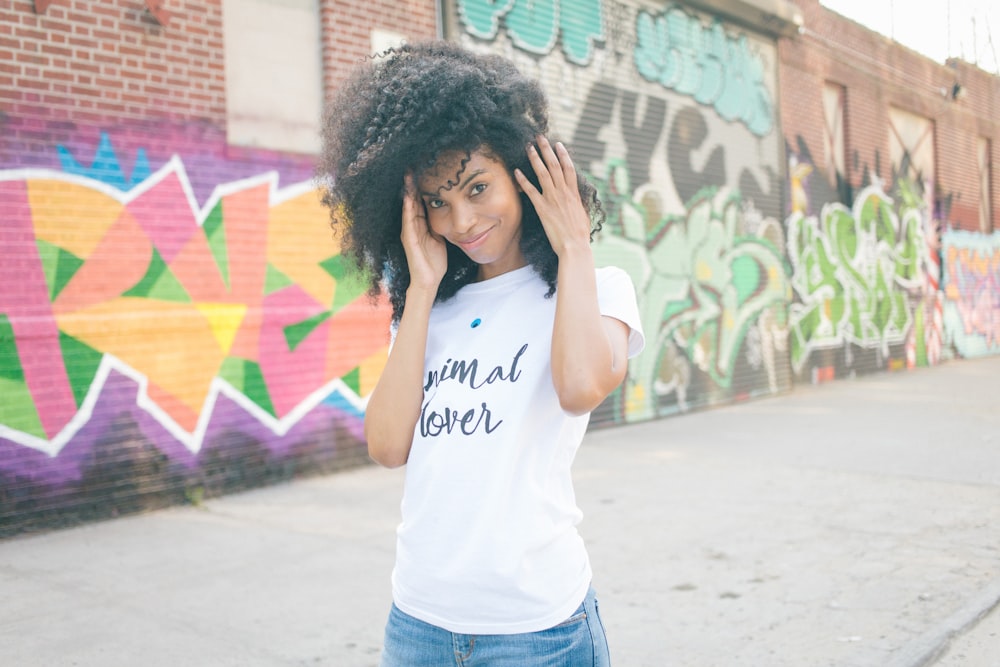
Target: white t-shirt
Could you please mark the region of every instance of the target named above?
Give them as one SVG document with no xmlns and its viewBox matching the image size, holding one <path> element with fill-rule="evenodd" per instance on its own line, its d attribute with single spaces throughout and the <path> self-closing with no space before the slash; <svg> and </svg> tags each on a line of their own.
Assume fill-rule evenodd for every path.
<svg viewBox="0 0 1000 667">
<path fill-rule="evenodd" d="M 576 527 L 582 517 L 575 500 L 570 468 L 587 427 L 590 415 L 574 416 L 562 411 L 553 385 L 550 356 L 556 297 L 545 298 L 548 287 L 530 265 L 489 280 L 464 286 L 454 297 L 432 308 L 425 361 L 424 400 L 408 459 L 400 525 L 397 532 L 397 557 L 392 579 L 394 603 L 405 613 L 453 632 L 469 634 L 509 634 L 544 630 L 568 618 L 584 599 L 591 580 L 590 562 Z M 629 358 L 639 353 L 644 343 L 632 281 L 623 270 L 612 267 L 596 270 L 601 314 L 621 320 L 630 327 Z"/>
</svg>

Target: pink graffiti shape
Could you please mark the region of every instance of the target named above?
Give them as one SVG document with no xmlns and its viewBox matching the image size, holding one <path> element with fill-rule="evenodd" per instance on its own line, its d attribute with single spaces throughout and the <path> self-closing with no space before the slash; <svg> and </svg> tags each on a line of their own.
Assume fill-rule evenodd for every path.
<svg viewBox="0 0 1000 667">
<path fill-rule="evenodd" d="M 298 286 L 290 286 L 263 298 L 263 321 L 260 334 L 259 363 L 274 407 L 278 417 L 283 417 L 309 395 L 324 383 L 325 358 L 329 321 L 322 322 L 291 351 L 285 333 L 285 327 L 322 313 L 325 309 Z"/>
<path fill-rule="evenodd" d="M 48 289 L 35 238 L 25 181 L 0 181 L 0 207 L 4 212 L 4 221 L 0 231 L 0 311 L 9 318 L 26 384 L 34 400 L 45 434 L 51 438 L 65 426 L 75 413 L 77 408 L 64 366 L 58 328 L 52 312 Z"/>
<path fill-rule="evenodd" d="M 158 183 L 127 205 L 129 211 L 148 236 L 154 246 L 166 262 L 170 263 L 199 228 L 184 189 L 176 173 L 171 171 Z"/>
</svg>

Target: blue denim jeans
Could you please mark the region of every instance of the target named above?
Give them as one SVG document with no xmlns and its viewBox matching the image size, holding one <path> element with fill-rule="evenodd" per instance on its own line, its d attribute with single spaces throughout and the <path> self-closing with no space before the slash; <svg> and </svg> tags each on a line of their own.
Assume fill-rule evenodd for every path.
<svg viewBox="0 0 1000 667">
<path fill-rule="evenodd" d="M 537 632 L 506 635 L 470 635 L 453 633 L 414 618 L 392 606 L 386 628 L 380 667 L 610 667 L 610 659 L 605 632 L 599 616 L 595 591 L 591 589 L 583 602 L 570 618 L 552 628 Z"/>
</svg>

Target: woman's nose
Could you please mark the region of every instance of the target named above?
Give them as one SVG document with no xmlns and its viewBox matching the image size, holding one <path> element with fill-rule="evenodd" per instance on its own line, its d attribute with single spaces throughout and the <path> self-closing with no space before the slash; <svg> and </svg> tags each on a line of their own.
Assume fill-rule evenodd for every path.
<svg viewBox="0 0 1000 667">
<path fill-rule="evenodd" d="M 475 212 L 468 207 L 457 207 L 454 212 L 455 227 L 456 231 L 463 233 L 474 229 L 477 219 Z"/>
</svg>

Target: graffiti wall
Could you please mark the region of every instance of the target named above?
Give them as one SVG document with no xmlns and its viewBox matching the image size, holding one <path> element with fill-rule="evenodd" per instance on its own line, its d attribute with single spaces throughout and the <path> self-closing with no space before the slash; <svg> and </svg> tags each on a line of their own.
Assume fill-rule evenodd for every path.
<svg viewBox="0 0 1000 667">
<path fill-rule="evenodd" d="M 223 128 L 208 120 L 49 120 L 12 109 L 0 119 L 0 535 L 182 502 L 366 460 L 362 428 L 364 402 L 386 362 L 390 308 L 364 294 L 339 252 L 314 185 L 312 158 L 229 145 Z M 950 357 L 1000 354 L 1000 236 L 950 231 L 949 208 L 965 194 L 943 191 L 935 176 L 935 120 L 897 108 L 889 113 L 889 181 L 853 154 L 820 155 L 818 165 L 804 139 L 783 137 L 777 108 L 777 47 L 773 38 L 682 4 L 637 0 L 447 0 L 441 3 L 446 37 L 474 49 L 505 54 L 549 92 L 554 134 L 571 146 L 576 164 L 598 188 L 608 218 L 594 245 L 596 261 L 628 270 L 636 286 L 648 346 L 629 366 L 627 381 L 593 415 L 594 426 L 642 420 L 788 390 L 794 381 L 811 382 L 935 363 Z M 843 149 L 843 93 L 826 99 L 828 144 Z M 847 166 L 863 174 L 858 188 L 841 173 Z"/>
<path fill-rule="evenodd" d="M 361 428 L 363 398 L 376 381 L 387 353 L 388 307 L 372 301 L 346 270 L 314 187 L 310 162 L 248 151 L 233 159 L 222 140 L 213 143 L 183 127 L 146 133 L 117 129 L 81 131 L 72 144 L 54 143 L 47 154 L 7 154 L 0 180 L 0 374 L 0 534 L 64 520 L 98 517 L 200 497 L 288 477 L 303 469 L 327 469 L 364 456 Z"/>
<path fill-rule="evenodd" d="M 962 231 L 948 231 L 942 235 L 942 247 L 946 272 L 942 282 L 944 293 L 943 315 L 948 342 L 962 357 L 973 357 L 991 354 L 1000 354 L 1000 231 L 989 235 Z"/>
<path fill-rule="evenodd" d="M 840 187 L 833 185 L 814 167 L 810 154 L 800 145 L 801 153 L 789 149 L 790 213 L 785 222 L 793 299 L 789 309 L 789 356 L 797 380 L 815 382 L 870 372 L 930 365 L 940 361 L 944 352 L 940 285 L 941 274 L 937 223 L 932 218 L 922 182 L 897 174 L 890 192 L 877 178 L 848 195 L 848 204 L 839 200 Z"/>
<path fill-rule="evenodd" d="M 555 132 L 572 147 L 577 164 L 599 188 L 609 219 L 594 246 L 598 264 L 615 264 L 629 271 L 637 288 L 648 347 L 631 365 L 625 386 L 594 415 L 595 424 L 637 420 L 786 389 L 791 384 L 787 347 L 791 290 L 782 221 L 784 153 L 775 104 L 776 50 L 773 41 L 680 4 L 599 0 L 531 1 L 456 0 L 445 4 L 447 36 L 474 49 L 502 52 L 542 82 L 549 94 Z"/>
</svg>

